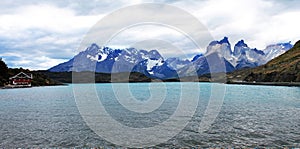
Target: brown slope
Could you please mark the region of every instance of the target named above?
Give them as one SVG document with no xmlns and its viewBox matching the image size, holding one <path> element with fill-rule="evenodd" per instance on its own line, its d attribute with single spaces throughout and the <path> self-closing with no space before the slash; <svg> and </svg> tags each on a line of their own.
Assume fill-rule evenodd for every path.
<svg viewBox="0 0 300 149">
<path fill-rule="evenodd" d="M 267 64 L 251 69 L 247 69 L 234 72 L 230 74 L 228 74 L 229 81 L 243 81 L 254 82 L 252 81 L 261 82 L 300 82 L 300 41 L 298 41 L 294 46 L 294 47 L 285 53 L 267 63 Z"/>
</svg>

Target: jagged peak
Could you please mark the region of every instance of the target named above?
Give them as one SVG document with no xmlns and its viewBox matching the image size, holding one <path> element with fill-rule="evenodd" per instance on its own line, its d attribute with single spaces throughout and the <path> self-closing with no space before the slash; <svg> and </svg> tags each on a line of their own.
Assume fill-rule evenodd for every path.
<svg viewBox="0 0 300 149">
<path fill-rule="evenodd" d="M 210 42 L 209 46 L 213 46 L 219 44 L 227 43 L 229 46 L 230 44 L 228 40 L 228 37 L 225 36 L 222 40 L 218 41 L 214 41 Z"/>
<path fill-rule="evenodd" d="M 153 50 L 149 51 L 149 54 L 150 58 L 158 59 L 162 59 L 163 60 L 164 59 L 161 55 L 157 50 Z"/>
<path fill-rule="evenodd" d="M 248 46 L 244 41 L 243 39 L 239 41 L 235 44 L 235 46 L 242 47 L 248 47 Z"/>
<path fill-rule="evenodd" d="M 86 51 L 95 52 L 101 52 L 108 53 L 108 52 L 113 50 L 109 47 L 104 46 L 102 47 L 96 44 L 97 43 L 92 43 L 86 50 Z M 116 50 L 118 49 L 113 49 Z"/>
<path fill-rule="evenodd" d="M 88 48 L 89 49 L 99 49 L 100 48 L 96 43 L 92 43 Z"/>
<path fill-rule="evenodd" d="M 197 59 L 205 55 L 201 54 L 197 54 L 199 55 L 195 55 L 191 61 L 192 62 L 196 61 Z"/>
<path fill-rule="evenodd" d="M 228 40 L 228 37 L 225 36 L 221 41 L 220 39 L 220 44 L 226 43 L 230 44 Z"/>
</svg>

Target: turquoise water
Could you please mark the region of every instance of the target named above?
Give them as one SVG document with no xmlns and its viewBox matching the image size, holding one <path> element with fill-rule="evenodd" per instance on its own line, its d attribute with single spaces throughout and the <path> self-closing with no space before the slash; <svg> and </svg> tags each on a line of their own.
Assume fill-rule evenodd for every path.
<svg viewBox="0 0 300 149">
<path fill-rule="evenodd" d="M 95 84 L 95 90 L 105 109 L 113 119 L 128 127 L 143 128 L 154 127 L 169 119 L 176 110 L 180 100 L 185 101 L 190 101 L 189 96 L 183 96 L 183 92 L 187 95 L 199 95 L 198 104 L 195 113 L 191 115 L 189 123 L 181 132 L 164 143 L 157 145 L 157 147 L 227 147 L 231 146 L 238 147 L 300 147 L 300 88 L 296 87 L 288 87 L 237 85 L 223 85 L 225 88 L 224 100 L 220 112 L 215 120 L 209 128 L 203 132 L 198 131 L 199 125 L 207 107 L 212 94 L 220 94 L 223 92 L 214 92 L 212 84 L 206 83 L 197 83 L 200 88 L 195 91 L 195 83 L 184 83 L 184 90 L 181 83 L 120 83 L 118 84 Z M 47 87 L 38 87 L 19 89 L 14 89 L 0 90 L 0 148 L 24 147 L 114 147 L 115 145 L 98 136 L 85 122 L 81 116 L 77 107 L 73 89 L 74 86 L 80 86 L 83 88 L 82 93 L 89 93 L 83 89 L 89 84 L 78 84 L 74 85 Z M 139 113 L 129 110 L 120 103 L 120 98 L 134 98 L 142 102 L 147 102 L 151 97 L 164 99 L 158 108 L 150 112 Z M 124 86 L 129 86 L 130 96 L 126 95 L 121 92 L 119 96 L 115 96 L 116 92 Z M 131 108 L 138 110 L 143 110 L 133 106 Z M 87 100 L 91 96 L 87 94 L 86 96 Z"/>
</svg>

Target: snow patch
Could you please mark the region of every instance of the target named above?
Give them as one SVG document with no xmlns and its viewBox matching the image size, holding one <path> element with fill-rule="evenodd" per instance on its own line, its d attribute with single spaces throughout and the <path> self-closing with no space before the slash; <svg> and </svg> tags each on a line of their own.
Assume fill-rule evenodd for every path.
<svg viewBox="0 0 300 149">
<path fill-rule="evenodd" d="M 155 66 L 159 66 L 163 65 L 162 59 L 154 60 L 148 59 L 147 64 L 147 69 L 148 71 L 153 70 L 151 69 Z"/>
<path fill-rule="evenodd" d="M 98 54 L 98 59 L 97 61 L 99 62 L 104 61 L 107 57 L 108 55 L 103 53 L 102 54 Z M 101 57 L 101 59 L 99 59 L 100 55 Z"/>
<path fill-rule="evenodd" d="M 98 55 L 94 56 L 88 54 L 87 57 L 88 58 L 93 61 L 97 61 L 98 59 Z"/>
<path fill-rule="evenodd" d="M 99 62 L 104 61 L 107 57 L 109 55 L 105 54 L 98 54 L 94 56 L 88 54 L 86 57 L 93 61 L 95 61 Z M 101 57 L 101 59 L 98 58 Z"/>
</svg>

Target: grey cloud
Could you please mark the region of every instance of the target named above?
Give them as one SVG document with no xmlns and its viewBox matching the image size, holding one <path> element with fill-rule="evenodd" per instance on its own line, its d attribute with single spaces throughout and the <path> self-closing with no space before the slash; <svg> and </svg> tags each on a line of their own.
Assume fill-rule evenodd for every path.
<svg viewBox="0 0 300 149">
<path fill-rule="evenodd" d="M 58 62 L 69 59 L 75 55 L 78 47 L 86 32 L 88 32 L 88 28 L 77 28 L 70 32 L 56 32 L 41 28 L 29 28 L 15 36 L 13 35 L 0 35 L 0 58 L 5 54 L 10 54 L 10 56 L 4 56 L 9 61 L 17 62 L 17 60 L 28 61 L 28 63 L 23 63 L 21 66 L 35 68 L 42 67 L 47 68 L 46 64 L 40 65 L 36 63 L 43 63 L 43 60 L 54 62 Z M 207 10 L 209 11 L 218 13 L 211 14 L 208 11 L 208 15 L 201 18 L 201 14 L 196 13 L 192 14 L 202 19 L 213 33 L 217 41 L 225 36 L 228 36 L 232 44 L 233 44 L 242 38 L 253 43 L 258 42 L 264 42 L 269 41 L 261 37 L 261 34 L 269 34 L 264 32 L 269 27 L 271 18 L 279 14 L 290 11 L 299 11 L 299 0 L 264 0 L 271 5 L 262 11 L 257 18 L 259 18 L 255 25 L 241 30 L 240 27 L 233 28 L 231 27 L 236 19 L 229 17 L 234 10 L 233 10 L 224 15 L 224 13 L 217 10 Z M 30 5 L 37 5 L 44 4 L 74 11 L 76 16 L 88 16 L 101 14 L 105 15 L 118 9 L 129 5 L 131 5 L 124 0 L 112 1 L 107 0 L 103 1 L 91 0 L 87 1 L 79 0 L 25 0 L 13 0 L 9 1 L 0 1 L 0 15 L 17 13 L 18 9 Z M 209 0 L 196 1 L 190 0 L 186 1 L 174 0 L 155 0 L 154 2 L 171 4 L 189 11 L 192 13 L 207 7 L 203 5 L 211 1 Z M 204 52 L 206 47 L 204 46 L 199 50 L 194 47 L 187 39 L 176 37 L 177 36 L 172 37 L 163 34 L 157 39 L 166 39 L 169 43 L 180 45 L 180 47 L 190 55 L 200 52 Z M 129 46 L 140 41 L 138 35 L 129 37 L 129 36 L 111 43 L 116 46 Z M 143 46 L 147 48 L 161 48 L 168 47 L 168 44 L 164 43 L 150 43 L 142 42 L 137 46 L 143 49 Z M 117 20 L 110 20 L 112 21 L 102 28 L 104 30 L 103 34 L 109 33 L 118 27 Z M 176 21 L 176 16 L 171 14 L 163 18 L 167 21 Z M 120 18 L 123 23 L 136 18 L 130 18 L 131 14 L 129 13 L 127 18 Z M 140 13 L 141 10 L 134 10 L 130 13 L 140 14 L 141 19 L 145 14 Z M 197 27 L 192 24 L 186 24 L 192 32 Z M 171 57 L 177 54 L 167 53 L 172 50 L 161 50 Z M 250 7 L 247 12 L 251 13 L 257 11 Z M 15 63 L 9 62 L 9 65 L 18 67 Z M 180 24 L 184 24 L 187 22 L 180 22 L 179 19 L 176 23 Z M 165 8 L 158 8 L 159 11 Z M 44 56 L 43 58 L 37 59 L 37 57 L 41 57 Z M 201 35 L 201 32 L 195 34 Z M 249 45 L 254 47 L 257 45 Z M 244 17 L 241 12 L 241 17 Z M 296 18 L 294 20 L 290 20 L 295 22 Z M 207 42 L 203 45 L 207 45 Z M 160 46 L 154 46 L 158 44 Z"/>
</svg>

